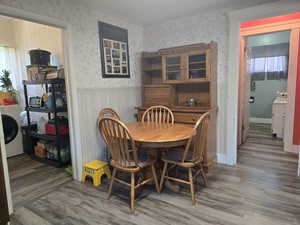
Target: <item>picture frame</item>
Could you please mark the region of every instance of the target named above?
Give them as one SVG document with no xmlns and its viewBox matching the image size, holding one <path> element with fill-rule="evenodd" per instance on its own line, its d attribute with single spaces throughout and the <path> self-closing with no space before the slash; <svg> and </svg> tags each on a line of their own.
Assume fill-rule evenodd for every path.
<svg viewBox="0 0 300 225">
<path fill-rule="evenodd" d="M 122 28 L 109 24 L 99 21 L 98 23 L 99 33 L 100 51 L 102 74 L 102 78 L 130 78 L 130 68 L 129 57 L 128 36 L 128 32 L 126 29 Z"/>
</svg>

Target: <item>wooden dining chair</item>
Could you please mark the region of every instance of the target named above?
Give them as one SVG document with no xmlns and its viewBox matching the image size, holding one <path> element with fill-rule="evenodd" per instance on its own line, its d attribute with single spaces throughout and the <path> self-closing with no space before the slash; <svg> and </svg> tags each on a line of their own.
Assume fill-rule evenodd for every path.
<svg viewBox="0 0 300 225">
<path fill-rule="evenodd" d="M 169 153 L 161 158 L 164 164 L 162 175 L 160 183 L 160 189 L 162 189 L 165 179 L 174 181 L 190 185 L 191 194 L 192 198 L 192 203 L 195 204 L 196 202 L 195 192 L 194 185 L 194 181 L 197 179 L 198 175 L 201 175 L 204 181 L 204 185 L 207 186 L 207 179 L 206 174 L 203 168 L 203 162 L 204 158 L 203 157 L 204 151 L 206 147 L 207 141 L 208 126 L 209 116 L 209 111 L 208 113 L 203 114 L 196 123 L 193 129 L 193 135 L 189 139 L 185 147 L 184 151 L 178 152 L 182 154 L 173 154 L 176 152 L 169 151 Z M 168 171 L 173 168 L 178 167 L 184 168 L 188 170 L 188 181 L 181 179 L 177 177 L 172 177 L 168 175 Z M 193 170 L 196 170 L 194 176 L 193 175 Z M 168 164 L 170 166 L 168 169 Z"/>
<path fill-rule="evenodd" d="M 164 106 L 151 106 L 153 107 L 149 107 L 143 114 L 142 118 L 142 122 L 150 122 L 162 124 L 162 123 L 173 124 L 174 124 L 174 116 L 171 110 L 168 108 Z"/>
<path fill-rule="evenodd" d="M 120 116 L 117 113 L 117 112 L 110 108 L 105 108 L 103 109 L 99 112 L 98 119 L 99 122 L 101 118 L 106 117 L 110 117 L 115 118 L 119 120 L 120 120 Z"/>
<path fill-rule="evenodd" d="M 116 182 L 129 186 L 131 190 L 131 211 L 134 212 L 135 206 L 135 190 L 141 186 L 150 182 L 154 180 L 156 186 L 157 192 L 160 192 L 159 185 L 154 165 L 155 163 L 155 159 L 146 157 L 146 159 L 140 159 L 138 150 L 136 144 L 131 135 L 126 125 L 117 119 L 113 118 L 101 118 L 99 124 L 99 130 L 109 149 L 112 157 L 111 164 L 113 167 L 112 179 L 111 180 L 108 191 L 108 198 L 111 196 L 113 183 Z M 116 174 L 118 170 L 132 174 L 131 175 L 131 182 L 129 183 L 116 177 Z M 152 174 L 149 178 L 144 179 L 142 172 L 142 170 L 151 166 Z"/>
<path fill-rule="evenodd" d="M 110 108 L 103 108 L 99 113 L 97 120 L 97 125 L 99 128 L 99 123 L 101 119 L 101 118 L 108 117 L 117 118 L 115 119 L 121 120 L 120 117 L 116 111 Z M 109 161 L 110 157 L 107 147 L 104 150 L 104 155 L 106 160 Z"/>
</svg>

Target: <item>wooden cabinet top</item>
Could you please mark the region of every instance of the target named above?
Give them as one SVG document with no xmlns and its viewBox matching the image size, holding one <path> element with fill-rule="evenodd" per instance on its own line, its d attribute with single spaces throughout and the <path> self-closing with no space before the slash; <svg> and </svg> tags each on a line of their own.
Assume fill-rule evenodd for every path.
<svg viewBox="0 0 300 225">
<path fill-rule="evenodd" d="M 201 113 L 211 111 L 216 111 L 217 109 L 217 107 L 186 107 L 178 106 L 174 106 L 172 107 L 167 107 L 169 108 L 174 112 L 178 112 L 195 113 Z M 148 106 L 139 106 L 134 108 L 138 109 L 136 110 L 144 111 L 148 108 L 150 107 Z"/>
</svg>

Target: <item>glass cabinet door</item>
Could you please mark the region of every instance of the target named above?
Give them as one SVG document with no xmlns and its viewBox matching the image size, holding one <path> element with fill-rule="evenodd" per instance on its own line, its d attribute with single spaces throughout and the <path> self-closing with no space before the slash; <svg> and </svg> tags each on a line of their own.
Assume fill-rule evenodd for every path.
<svg viewBox="0 0 300 225">
<path fill-rule="evenodd" d="M 188 55 L 188 79 L 206 79 L 208 78 L 207 73 L 207 65 L 206 67 L 207 54 L 205 53 L 200 53 L 202 54 L 198 54 Z"/>
<path fill-rule="evenodd" d="M 171 56 L 166 58 L 166 76 L 166 80 L 172 81 L 176 81 L 181 80 L 181 56 Z"/>
</svg>

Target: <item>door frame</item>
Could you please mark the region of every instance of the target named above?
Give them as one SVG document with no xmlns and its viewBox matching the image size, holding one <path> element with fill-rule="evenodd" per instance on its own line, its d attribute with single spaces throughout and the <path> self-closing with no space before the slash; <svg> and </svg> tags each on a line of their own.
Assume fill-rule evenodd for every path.
<svg viewBox="0 0 300 225">
<path fill-rule="evenodd" d="M 2 218 L 0 218 L 0 224 L 2 224 L 1 220 L 3 220 L 3 216 L 4 216 L 4 219 L 5 223 L 9 222 L 9 214 L 11 201 L 8 200 L 7 192 L 6 190 L 9 185 L 6 181 L 7 179 L 8 174 L 6 170 L 7 166 L 3 164 L 3 160 L 0 160 L 0 198 L 3 198 L 4 198 L 4 202 L 2 199 L 0 199 L 0 203 L 2 202 L 1 206 L 5 206 L 1 208 L 0 209 L 0 215 Z M 0 146 L 0 159 L 2 159 L 1 144 Z M 4 191 L 1 190 L 4 188 Z M 2 210 L 2 214 L 1 212 Z"/>
<path fill-rule="evenodd" d="M 246 86 L 244 82 L 246 73 L 244 72 L 245 56 L 243 49 L 247 46 L 245 41 L 246 37 L 253 35 L 258 35 L 270 33 L 275 32 L 290 31 L 290 46 L 292 46 L 289 51 L 290 57 L 289 63 L 288 80 L 288 90 L 287 88 L 289 98 L 288 99 L 288 109 L 294 112 L 295 96 L 295 86 L 296 82 L 297 72 L 291 68 L 295 65 L 294 61 L 297 56 L 293 53 L 298 53 L 298 48 L 296 47 L 298 44 L 298 40 L 294 38 L 297 34 L 295 35 L 296 30 L 300 28 L 300 19 L 296 19 L 287 21 L 279 22 L 263 25 L 254 26 L 247 28 L 240 28 L 240 64 L 239 87 L 239 95 L 238 116 L 239 120 L 238 127 L 238 145 L 242 144 L 244 139 L 243 128 L 242 126 L 244 118 L 249 115 L 245 115 L 244 107 L 240 103 L 246 100 L 244 95 Z M 294 114 L 288 116 L 293 118 Z M 288 124 L 288 128 L 291 124 Z"/>
<path fill-rule="evenodd" d="M 227 92 L 226 98 L 227 98 L 226 120 L 226 124 L 224 132 L 226 140 L 226 163 L 230 165 L 235 165 L 237 162 L 237 152 L 238 118 L 238 106 L 239 84 L 239 76 L 240 54 L 240 23 L 248 21 L 266 18 L 276 16 L 298 12 L 300 12 L 300 2 L 294 1 L 287 3 L 283 1 L 278 2 L 270 3 L 257 6 L 228 13 L 229 24 L 228 63 L 228 69 Z"/>
<path fill-rule="evenodd" d="M 82 157 L 80 137 L 79 117 L 77 89 L 76 80 L 76 76 L 70 76 L 70 74 L 74 74 L 72 66 L 74 61 L 74 54 L 73 49 L 69 46 L 72 46 L 71 29 L 71 25 L 67 22 L 50 17 L 30 12 L 22 9 L 18 9 L 0 4 L 0 15 L 11 17 L 37 23 L 55 27 L 63 30 L 62 40 L 64 53 L 65 72 L 66 90 L 67 97 L 68 101 L 68 112 L 70 136 L 70 145 L 72 161 L 73 173 L 73 179 L 80 180 L 81 167 L 82 163 Z M 8 200 L 12 196 L 10 190 L 7 190 Z M 7 159 L 6 157 L 3 157 L 4 165 L 7 165 Z M 6 181 L 9 183 L 9 180 Z"/>
<path fill-rule="evenodd" d="M 245 76 L 247 75 L 245 69 L 246 60 L 247 60 L 245 56 L 246 40 L 244 36 L 240 36 L 240 56 L 239 75 L 239 80 L 238 99 L 238 125 L 237 146 L 243 144 L 244 140 L 244 132 L 243 132 L 245 128 L 243 127 L 244 123 L 244 118 L 246 117 L 244 104 L 246 96 L 245 97 L 246 89 L 245 91 L 246 85 Z"/>
</svg>

